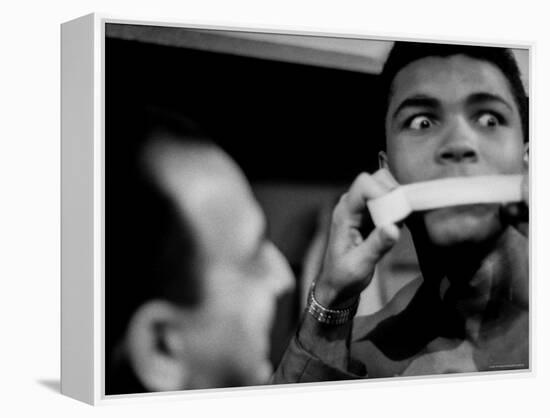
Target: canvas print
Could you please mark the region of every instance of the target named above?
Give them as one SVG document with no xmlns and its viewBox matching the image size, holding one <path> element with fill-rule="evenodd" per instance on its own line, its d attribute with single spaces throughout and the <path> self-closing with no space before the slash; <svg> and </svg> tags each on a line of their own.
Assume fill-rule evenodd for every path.
<svg viewBox="0 0 550 418">
<path fill-rule="evenodd" d="M 113 395 L 299 383 L 530 370 L 529 195 L 529 50 L 472 44 L 370 39 L 304 34 L 191 28 L 107 22 L 105 26 L 105 172 L 104 387 L 106 396 Z"/>
</svg>

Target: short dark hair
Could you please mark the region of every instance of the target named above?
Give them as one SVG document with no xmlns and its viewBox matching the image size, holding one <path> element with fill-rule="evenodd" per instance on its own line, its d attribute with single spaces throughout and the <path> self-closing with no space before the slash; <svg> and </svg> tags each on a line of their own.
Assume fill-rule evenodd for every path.
<svg viewBox="0 0 550 418">
<path fill-rule="evenodd" d="M 201 289 L 198 277 L 198 259 L 196 242 L 189 222 L 176 207 L 175 203 L 156 183 L 143 162 L 144 149 L 151 140 L 160 135 L 169 134 L 174 140 L 210 143 L 193 121 L 167 111 L 153 108 L 138 108 L 107 116 L 106 143 L 106 177 L 105 222 L 106 238 L 105 247 L 106 263 L 105 272 L 106 390 L 108 394 L 136 392 L 145 391 L 131 376 L 124 358 L 116 354 L 117 347 L 124 338 L 129 321 L 137 309 L 148 300 L 157 299 L 167 300 L 182 306 L 193 306 L 200 303 Z"/>
<path fill-rule="evenodd" d="M 499 47 L 478 46 L 470 45 L 428 43 L 396 41 L 389 54 L 381 74 L 380 95 L 383 104 L 380 115 L 383 125 L 388 108 L 391 92 L 392 84 L 398 72 L 407 65 L 413 62 L 426 57 L 445 57 L 462 54 L 472 58 L 488 62 L 499 68 L 508 81 L 513 96 L 520 114 L 524 142 L 528 142 L 529 135 L 528 130 L 528 100 L 517 63 L 510 49 Z"/>
</svg>

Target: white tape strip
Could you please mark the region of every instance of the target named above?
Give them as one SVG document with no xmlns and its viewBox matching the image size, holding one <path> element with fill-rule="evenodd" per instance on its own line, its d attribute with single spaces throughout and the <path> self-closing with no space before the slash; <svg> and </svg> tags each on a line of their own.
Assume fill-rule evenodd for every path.
<svg viewBox="0 0 550 418">
<path fill-rule="evenodd" d="M 473 204 L 518 202 L 522 200 L 521 186 L 522 180 L 522 175 L 497 175 L 492 176 L 462 177 L 440 179 L 426 182 L 414 183 L 398 187 L 381 197 L 368 201 L 367 205 L 374 223 L 377 226 L 393 223 L 403 220 L 414 211 L 430 210 L 450 206 Z"/>
</svg>

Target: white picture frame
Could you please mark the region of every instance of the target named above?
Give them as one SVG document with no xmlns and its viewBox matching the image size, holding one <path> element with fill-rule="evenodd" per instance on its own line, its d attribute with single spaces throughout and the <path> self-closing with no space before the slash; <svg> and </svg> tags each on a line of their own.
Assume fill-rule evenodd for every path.
<svg viewBox="0 0 550 418">
<path fill-rule="evenodd" d="M 104 305 L 105 271 L 104 260 L 105 238 L 105 74 L 105 25 L 112 24 L 135 26 L 156 26 L 165 28 L 226 31 L 237 30 L 244 34 L 241 45 L 235 50 L 235 43 L 224 43 L 222 38 L 203 39 L 199 42 L 185 38 L 179 46 L 198 48 L 205 44 L 209 51 L 228 53 L 243 53 L 242 45 L 247 46 L 243 54 L 262 59 L 283 60 L 308 65 L 317 65 L 352 71 L 372 66 L 370 71 L 377 72 L 383 58 L 373 58 L 343 47 L 348 38 L 363 39 L 365 35 L 314 33 L 265 28 L 216 27 L 178 22 L 140 21 L 115 18 L 100 14 L 91 14 L 63 24 L 61 31 L 61 75 L 62 197 L 61 201 L 62 231 L 61 235 L 62 253 L 61 390 L 63 394 L 93 405 L 112 403 L 121 398 L 181 396 L 185 397 L 210 396 L 226 389 L 170 392 L 140 395 L 105 396 L 105 324 Z M 261 48 L 260 41 L 247 39 L 246 33 L 262 32 L 277 36 L 326 37 L 333 40 L 333 48 L 321 49 L 307 45 L 287 43 L 282 47 Z M 497 45 L 523 49 L 531 56 L 533 44 L 519 43 Z M 532 362 L 527 370 L 501 373 L 532 373 Z M 134 34 L 122 32 L 118 36 L 129 40 Z M 383 41 L 386 37 L 373 35 L 369 39 Z M 531 361 L 533 346 L 532 326 L 530 333 Z M 172 45 L 179 40 L 160 38 Z M 146 37 L 155 35 L 145 31 L 140 35 Z M 460 39 L 457 43 L 470 43 Z M 529 67 L 524 75 L 529 76 Z"/>
</svg>

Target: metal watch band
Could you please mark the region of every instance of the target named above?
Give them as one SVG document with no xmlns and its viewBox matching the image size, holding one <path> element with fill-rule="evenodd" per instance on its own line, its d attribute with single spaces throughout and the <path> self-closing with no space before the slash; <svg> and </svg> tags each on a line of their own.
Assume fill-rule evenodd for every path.
<svg viewBox="0 0 550 418">
<path fill-rule="evenodd" d="M 354 317 L 358 307 L 359 301 L 358 297 L 353 304 L 347 308 L 343 309 L 334 309 L 326 308 L 317 301 L 314 295 L 315 285 L 315 281 L 310 288 L 307 312 L 313 316 L 318 322 L 329 325 L 340 325 L 349 321 Z"/>
</svg>

